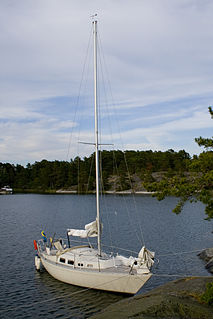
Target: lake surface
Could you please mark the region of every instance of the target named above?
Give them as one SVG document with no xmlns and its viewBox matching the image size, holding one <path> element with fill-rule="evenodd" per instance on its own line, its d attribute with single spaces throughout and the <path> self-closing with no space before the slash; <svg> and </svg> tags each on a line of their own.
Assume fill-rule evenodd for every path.
<svg viewBox="0 0 213 319">
<path fill-rule="evenodd" d="M 65 237 L 67 228 L 78 228 L 95 219 L 95 195 L 51 195 L 21 194 L 0 196 L 0 253 L 1 257 L 0 270 L 0 318 L 86 318 L 113 303 L 125 298 L 124 296 L 105 292 L 90 290 L 65 284 L 57 281 L 46 272 L 37 273 L 34 267 L 34 260 L 35 252 L 33 246 L 33 239 L 39 239 L 41 230 L 45 231 L 48 237 L 56 233 L 56 238 Z M 103 214 L 103 244 L 124 248 L 134 251 L 139 252 L 144 241 L 148 249 L 156 252 L 156 256 L 159 260 L 159 264 L 156 263 L 153 269 L 153 275 L 139 293 L 143 293 L 179 276 L 196 275 L 211 276 L 204 268 L 204 264 L 197 256 L 197 251 L 213 246 L 213 222 L 205 221 L 204 206 L 200 203 L 187 203 L 181 215 L 176 215 L 171 212 L 178 200 L 171 197 L 161 202 L 149 196 L 135 196 L 134 200 L 129 196 L 108 195 L 103 198 L 102 210 Z"/>
</svg>

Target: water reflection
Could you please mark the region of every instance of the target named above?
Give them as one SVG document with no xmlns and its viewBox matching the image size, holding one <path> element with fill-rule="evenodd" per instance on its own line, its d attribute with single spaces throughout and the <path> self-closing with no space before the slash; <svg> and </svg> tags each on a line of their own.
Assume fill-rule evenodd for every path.
<svg viewBox="0 0 213 319">
<path fill-rule="evenodd" d="M 48 300 L 48 313 L 53 314 L 51 309 L 58 309 L 54 311 L 54 315 L 58 314 L 62 315 L 62 313 L 67 314 L 72 312 L 71 318 L 84 318 L 88 317 L 97 312 L 105 308 L 109 305 L 125 298 L 124 296 L 117 294 L 110 293 L 98 291 L 70 285 L 60 282 L 51 277 L 47 272 L 44 271 L 40 273 L 36 272 L 35 275 L 35 280 L 38 291 L 40 295 L 46 300 Z M 39 307 L 44 307 L 47 311 L 46 303 L 44 304 L 40 303 Z"/>
</svg>

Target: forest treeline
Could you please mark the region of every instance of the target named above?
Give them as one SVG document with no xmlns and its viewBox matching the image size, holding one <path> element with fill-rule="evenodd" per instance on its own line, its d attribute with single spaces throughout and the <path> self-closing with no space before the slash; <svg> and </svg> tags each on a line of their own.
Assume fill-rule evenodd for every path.
<svg viewBox="0 0 213 319">
<path fill-rule="evenodd" d="M 67 161 L 51 161 L 43 160 L 32 164 L 28 164 L 24 167 L 18 164 L 16 165 L 8 163 L 0 163 L 0 187 L 7 185 L 15 189 L 23 190 L 38 190 L 42 191 L 47 190 L 68 189 L 72 189 L 80 192 L 91 191 L 95 189 L 95 159 L 94 152 L 91 156 L 82 158 L 77 157 L 73 160 Z M 173 174 L 187 172 L 188 166 L 192 160 L 189 154 L 183 150 L 176 152 L 172 149 L 165 152 L 157 151 L 112 151 L 104 151 L 100 151 L 100 155 L 102 170 L 101 178 L 104 190 L 114 189 L 115 190 L 123 190 L 131 188 L 131 177 L 133 182 L 136 175 L 141 180 L 147 182 L 152 181 L 154 172 L 164 172 L 169 175 Z"/>
</svg>

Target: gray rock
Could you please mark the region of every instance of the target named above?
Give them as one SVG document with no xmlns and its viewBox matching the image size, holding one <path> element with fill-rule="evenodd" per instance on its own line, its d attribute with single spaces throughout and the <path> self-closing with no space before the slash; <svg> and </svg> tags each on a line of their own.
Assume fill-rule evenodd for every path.
<svg viewBox="0 0 213 319">
<path fill-rule="evenodd" d="M 198 256 L 202 259 L 208 262 L 213 258 L 213 248 L 208 248 L 204 250 L 199 253 Z"/>
<path fill-rule="evenodd" d="M 125 299 L 117 303 L 111 305 L 99 313 L 92 316 L 91 319 L 114 319 L 112 318 L 121 319 L 150 319 L 154 318 L 159 319 L 159 318 L 164 319 L 172 318 L 179 319 L 187 319 L 191 318 L 196 319 L 213 319 L 213 314 L 212 307 L 207 305 L 200 301 L 200 296 L 205 292 L 207 283 L 212 283 L 213 281 L 212 276 L 208 277 L 189 277 L 170 282 L 144 294 Z"/>
<path fill-rule="evenodd" d="M 206 267 L 206 270 L 207 268 L 209 272 L 213 273 L 213 258 L 211 258 L 208 263 L 207 263 L 205 267 Z"/>
</svg>

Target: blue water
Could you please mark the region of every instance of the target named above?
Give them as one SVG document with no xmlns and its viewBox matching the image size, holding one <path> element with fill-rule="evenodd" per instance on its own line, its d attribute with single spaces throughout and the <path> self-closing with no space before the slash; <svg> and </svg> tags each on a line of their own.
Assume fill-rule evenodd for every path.
<svg viewBox="0 0 213 319">
<path fill-rule="evenodd" d="M 0 270 L 0 318 L 86 318 L 115 302 L 125 298 L 124 296 L 98 291 L 90 290 L 65 284 L 57 281 L 46 272 L 39 273 L 34 270 L 34 256 L 33 239 L 39 239 L 41 230 L 45 231 L 48 236 L 65 237 L 67 228 L 82 227 L 95 218 L 95 197 L 91 195 L 40 195 L 34 194 L 26 195 L 0 195 L 0 253 L 1 257 Z M 168 281 L 176 279 L 180 276 L 193 275 L 211 276 L 205 269 L 204 264 L 197 256 L 197 251 L 213 246 L 212 238 L 213 222 L 205 221 L 204 206 L 200 203 L 187 203 L 181 215 L 176 215 L 171 212 L 178 200 L 171 197 L 161 202 L 149 196 L 136 196 L 134 200 L 129 196 L 120 196 L 108 195 L 103 198 L 101 207 L 103 214 L 102 221 L 104 225 L 103 232 L 103 244 L 124 248 L 138 252 L 145 240 L 146 247 L 156 252 L 156 256 L 159 260 L 159 264 L 155 264 L 152 277 L 146 284 L 139 293 L 143 293 Z"/>
</svg>

